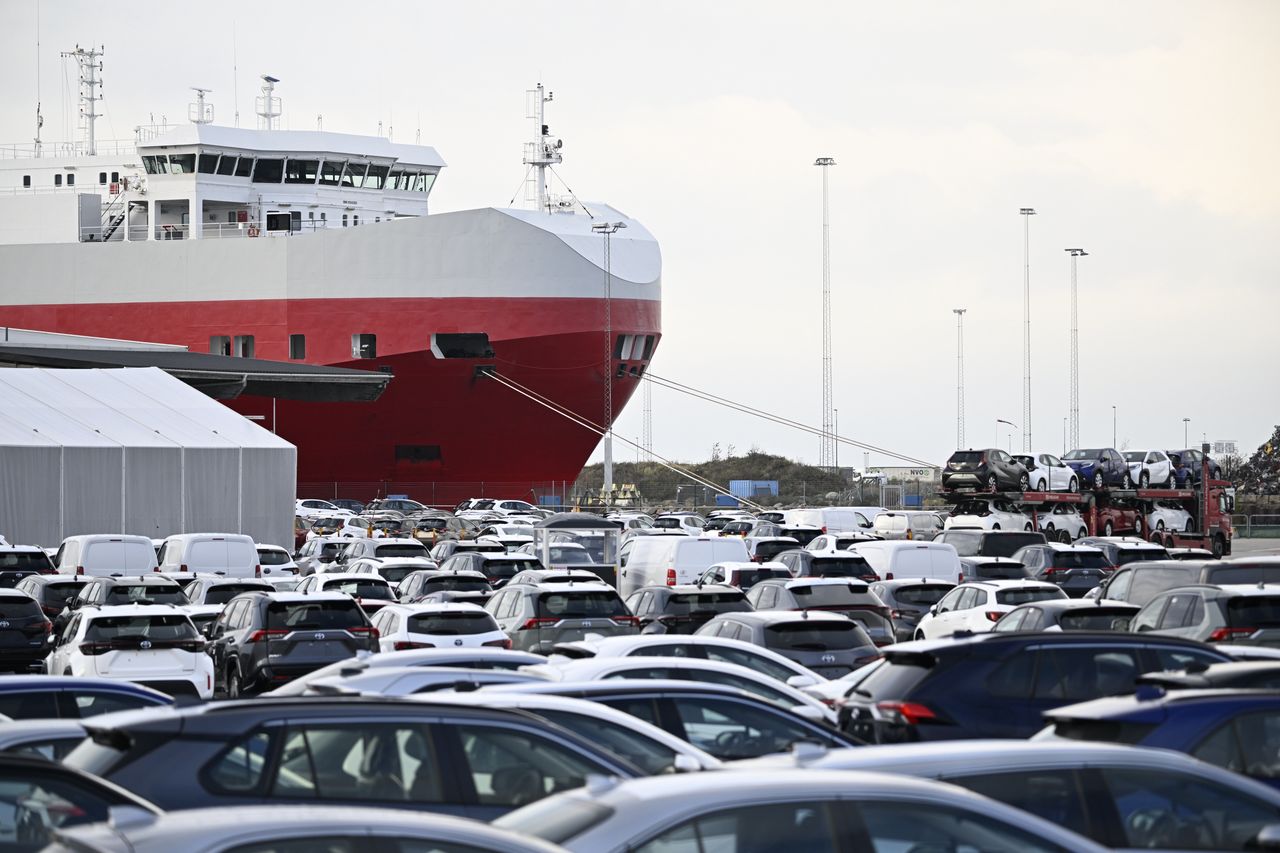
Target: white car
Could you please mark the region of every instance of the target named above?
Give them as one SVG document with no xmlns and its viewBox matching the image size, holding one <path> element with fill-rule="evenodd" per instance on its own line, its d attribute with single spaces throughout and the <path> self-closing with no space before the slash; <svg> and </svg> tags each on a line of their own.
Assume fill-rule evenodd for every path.
<svg viewBox="0 0 1280 853">
<path fill-rule="evenodd" d="M 400 582 L 411 573 L 418 571 L 439 569 L 439 565 L 434 560 L 427 558 L 403 557 L 362 557 L 351 561 L 343 567 L 346 574 L 367 574 L 379 576 L 387 581 L 398 594 Z"/>
<path fill-rule="evenodd" d="M 473 604 L 460 603 L 456 604 L 395 604 L 384 607 L 372 617 L 372 624 L 379 632 L 379 644 L 381 652 L 402 651 L 412 649 L 447 647 L 495 647 L 509 649 L 512 641 L 501 631 L 493 617 L 481 607 Z"/>
<path fill-rule="evenodd" d="M 766 561 L 764 562 L 723 562 L 712 565 L 696 580 L 697 584 L 724 584 L 745 590 L 762 580 L 776 578 L 790 579 L 792 574 L 783 563 Z"/>
<path fill-rule="evenodd" d="M 545 663 L 547 658 L 536 654 L 493 647 L 450 647 L 374 653 L 366 651 L 357 652 L 356 656 L 327 665 L 297 678 L 269 692 L 271 696 L 302 696 L 311 682 L 332 677 L 349 677 L 369 670 L 418 666 L 423 667 L 459 667 L 469 669 L 495 669 L 516 670 L 523 666 Z"/>
<path fill-rule="evenodd" d="M 327 501 L 319 499 L 298 499 L 295 503 L 295 516 L 310 520 L 327 517 L 351 516 L 355 514 L 349 510 L 341 508 Z"/>
<path fill-rule="evenodd" d="M 1059 541 L 1061 532 L 1066 531 L 1072 541 L 1088 534 L 1087 524 L 1074 504 L 1053 504 L 1043 506 L 1035 511 L 1036 525 L 1049 541 Z"/>
<path fill-rule="evenodd" d="M 533 542 L 533 529 L 530 525 L 509 523 L 490 525 L 481 530 L 476 537 L 478 541 L 491 541 L 499 543 L 509 552 Z"/>
<path fill-rule="evenodd" d="M 308 575 L 293 591 L 300 594 L 343 593 L 355 598 L 365 612 L 370 615 L 397 600 L 389 582 L 381 577 L 369 574 L 353 574 L 344 572 Z"/>
<path fill-rule="evenodd" d="M 1166 452 L 1162 450 L 1127 450 L 1122 455 L 1129 468 L 1130 478 L 1137 488 L 1147 488 L 1153 485 L 1168 488 L 1175 488 L 1174 465 Z"/>
<path fill-rule="evenodd" d="M 914 639 L 934 639 L 953 635 L 960 630 L 976 633 L 988 632 L 1003 615 L 1020 605 L 1036 601 L 1067 598 L 1067 594 L 1056 584 L 1031 580 L 996 580 L 962 583 L 945 595 L 919 622 Z"/>
<path fill-rule="evenodd" d="M 253 579 L 224 578 L 216 576 L 198 576 L 183 588 L 183 593 L 192 605 L 223 605 L 239 594 L 252 591 L 272 592 L 274 588 L 264 581 Z"/>
<path fill-rule="evenodd" d="M 1006 530 L 1023 531 L 1032 529 L 1032 523 L 1027 514 L 1019 510 L 1009 501 L 999 498 L 972 497 L 961 500 L 945 520 L 944 529 L 961 528 L 979 528 L 987 530 Z"/>
<path fill-rule="evenodd" d="M 354 674 L 333 676 L 311 681 L 302 695 L 313 696 L 334 695 L 399 697 L 420 694 L 430 694 L 450 691 L 471 692 L 483 687 L 531 683 L 542 683 L 546 680 L 531 674 L 509 670 L 473 669 L 458 667 L 381 667 Z"/>
<path fill-rule="evenodd" d="M 258 544 L 256 548 L 258 555 L 259 564 L 262 568 L 264 576 L 279 575 L 283 574 L 296 575 L 298 571 L 298 567 L 290 551 L 280 546 L 262 544 Z"/>
<path fill-rule="evenodd" d="M 1013 459 L 1026 467 L 1029 474 L 1030 491 L 1045 492 L 1076 492 L 1080 490 L 1078 477 L 1075 471 L 1054 454 L 1041 452 L 1030 454 L 1014 454 Z"/>
<path fill-rule="evenodd" d="M 1189 532 L 1194 530 L 1194 521 L 1191 514 L 1179 505 L 1160 501 L 1153 501 L 1151 509 L 1146 515 L 1148 530 Z"/>
<path fill-rule="evenodd" d="M 213 660 L 205 651 L 205 641 L 186 613 L 166 605 L 122 605 L 99 607 L 86 605 L 79 608 L 68 622 L 46 662 L 48 673 L 56 675 L 91 676 L 131 681 L 176 695 L 187 695 L 209 700 L 213 694 Z"/>
<path fill-rule="evenodd" d="M 653 527 L 661 529 L 678 530 L 690 535 L 697 536 L 701 535 L 705 520 L 702 516 L 692 513 L 670 513 L 657 516 L 654 520 Z"/>
</svg>

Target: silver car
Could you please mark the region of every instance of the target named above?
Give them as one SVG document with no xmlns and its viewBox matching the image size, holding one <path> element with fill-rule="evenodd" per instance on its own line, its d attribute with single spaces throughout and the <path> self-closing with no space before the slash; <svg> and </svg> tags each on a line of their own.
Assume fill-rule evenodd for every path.
<svg viewBox="0 0 1280 853">
<path fill-rule="evenodd" d="M 486 604 L 485 609 L 495 618 L 500 628 L 512 639 L 512 648 L 542 654 L 549 654 L 556 643 L 584 639 L 589 633 L 604 636 L 638 634 L 638 623 L 614 588 L 598 581 L 563 583 L 517 584 L 502 587 Z"/>
</svg>

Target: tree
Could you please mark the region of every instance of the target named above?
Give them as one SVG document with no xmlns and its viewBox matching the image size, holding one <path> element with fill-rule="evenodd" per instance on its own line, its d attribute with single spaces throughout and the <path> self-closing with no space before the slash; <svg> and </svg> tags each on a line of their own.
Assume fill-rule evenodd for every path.
<svg viewBox="0 0 1280 853">
<path fill-rule="evenodd" d="M 1280 425 L 1277 425 L 1271 437 L 1261 445 L 1244 464 L 1240 466 L 1235 482 L 1241 492 L 1252 494 L 1280 494 Z"/>
<path fill-rule="evenodd" d="M 719 462 L 722 458 L 720 444 L 717 442 L 713 444 L 711 451 L 711 462 Z"/>
<path fill-rule="evenodd" d="M 1217 461 L 1220 467 L 1222 478 L 1234 482 L 1239 478 L 1240 472 L 1245 463 L 1244 458 L 1236 453 L 1228 453 L 1218 456 Z"/>
</svg>

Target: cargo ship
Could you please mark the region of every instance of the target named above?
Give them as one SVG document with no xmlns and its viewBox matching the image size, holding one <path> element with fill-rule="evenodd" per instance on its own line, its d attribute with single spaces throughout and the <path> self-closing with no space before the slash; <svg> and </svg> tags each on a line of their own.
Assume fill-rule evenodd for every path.
<svg viewBox="0 0 1280 853">
<path fill-rule="evenodd" d="M 528 93 L 533 140 L 524 144 L 528 206 L 429 213 L 430 195 L 446 164 L 433 147 L 370 136 L 279 129 L 280 105 L 275 78 L 263 76 L 255 129 L 218 126 L 200 89 L 186 125 L 137 128 L 131 141 L 99 141 L 93 135 L 100 54 L 80 48 L 82 138 L 61 145 L 30 143 L 0 147 L 0 326 L 182 345 L 195 352 L 357 368 L 393 375 L 376 402 L 339 403 L 241 397 L 228 404 L 297 445 L 299 493 L 321 497 L 370 497 L 397 493 L 442 506 L 475 495 L 543 500 L 566 493 L 601 437 L 488 375 L 494 373 L 599 425 L 619 413 L 638 385 L 660 340 L 660 250 L 643 224 L 612 207 L 550 192 L 547 180 L 564 147 L 545 124 L 545 104 L 553 97 L 540 85 Z"/>
</svg>

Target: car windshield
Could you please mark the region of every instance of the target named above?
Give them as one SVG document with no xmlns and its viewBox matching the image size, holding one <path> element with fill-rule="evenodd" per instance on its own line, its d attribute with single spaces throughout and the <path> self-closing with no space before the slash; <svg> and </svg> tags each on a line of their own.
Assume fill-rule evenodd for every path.
<svg viewBox="0 0 1280 853">
<path fill-rule="evenodd" d="M 53 567 L 47 555 L 39 551 L 0 551 L 0 571 L 27 570 L 42 573 L 53 573 Z"/>
<path fill-rule="evenodd" d="M 811 564 L 811 574 L 824 577 L 842 576 L 847 577 L 859 577 L 871 571 L 869 565 L 865 559 L 860 557 L 838 557 L 814 558 Z"/>
<path fill-rule="evenodd" d="M 725 612 L 742 612 L 752 610 L 743 593 L 737 590 L 729 591 L 702 592 L 695 594 L 674 594 L 669 597 L 663 610 L 665 614 L 679 615 L 702 614 L 711 614 Z"/>
<path fill-rule="evenodd" d="M 260 565 L 269 566 L 284 565 L 290 562 L 292 558 L 288 552 L 283 550 L 267 549 L 258 550 L 258 560 Z"/>
<path fill-rule="evenodd" d="M 860 640 L 861 629 L 851 623 L 833 622 L 819 623 L 806 620 L 766 626 L 765 639 L 767 648 L 795 651 L 820 651 L 851 650 L 864 644 Z"/>
<path fill-rule="evenodd" d="M 241 584 L 221 584 L 211 587 L 205 592 L 203 604 L 224 604 L 237 595 L 245 592 L 256 591 L 274 591 L 275 588 L 267 584 L 249 583 Z"/>
<path fill-rule="evenodd" d="M 162 640 L 193 640 L 199 637 L 194 626 L 186 616 L 181 614 L 159 614 L 155 615 L 107 616 L 92 619 L 87 629 L 85 639 L 91 642 L 108 642 L 127 641 L 131 639 Z"/>
<path fill-rule="evenodd" d="M 565 590 L 561 591 L 540 593 L 537 597 L 537 615 L 541 618 L 569 619 L 574 618 L 602 618 L 631 615 L 623 602 L 614 591 Z"/>
<path fill-rule="evenodd" d="M 1130 621 L 1135 611 L 1131 609 L 1115 609 L 1100 606 L 1063 612 L 1058 618 L 1058 626 L 1065 631 L 1128 631 Z"/>
<path fill-rule="evenodd" d="M 1051 589 L 1043 588 L 996 590 L 996 603 L 1003 605 L 1019 605 L 1039 601 L 1064 598 L 1066 594 L 1056 587 Z"/>
<path fill-rule="evenodd" d="M 1056 568 L 1079 568 L 1100 569 L 1109 568 L 1110 565 L 1102 551 L 1092 551 L 1059 551 L 1054 553 L 1052 557 L 1052 566 Z"/>
<path fill-rule="evenodd" d="M 1146 451 L 1127 451 L 1122 454 L 1126 462 L 1131 462 L 1140 463 L 1144 461 L 1146 456 Z"/>
<path fill-rule="evenodd" d="M 1165 560 L 1169 559 L 1168 553 L 1162 548 L 1117 548 L 1117 564 L 1121 565 L 1135 562 Z"/>
<path fill-rule="evenodd" d="M 1070 451 L 1062 459 L 1075 461 L 1086 460 L 1095 460 L 1099 458 L 1103 455 L 1104 451 L 1100 449 L 1078 449 Z"/>
<path fill-rule="evenodd" d="M 964 515 L 977 516 L 981 517 L 989 514 L 991 510 L 990 502 L 982 500 L 965 500 L 958 503 L 951 514 L 954 516 L 960 516 Z"/>
<path fill-rule="evenodd" d="M 139 584 L 137 585 L 115 585 L 108 590 L 106 596 L 106 603 L 113 605 L 131 603 L 183 604 L 189 603 L 178 584 Z"/>
<path fill-rule="evenodd" d="M 338 601 L 302 602 L 273 602 L 268 607 L 266 628 L 276 630 L 316 630 L 361 627 L 365 625 L 366 621 L 358 605 L 353 601 Z"/>
<path fill-rule="evenodd" d="M 793 585 L 788 588 L 801 608 L 820 607 L 861 604 L 867 602 L 867 589 L 864 585 L 842 584 L 811 584 L 807 585 Z"/>
<path fill-rule="evenodd" d="M 902 604 L 919 605 L 929 606 L 937 603 L 952 587 L 948 585 L 922 585 L 900 587 L 892 592 L 892 596 L 895 601 Z"/>
<path fill-rule="evenodd" d="M 977 556 L 982 542 L 982 531 L 968 531 L 948 530 L 943 535 L 945 543 L 953 546 L 959 556 Z"/>
<path fill-rule="evenodd" d="M 1014 563 L 985 562 L 974 565 L 974 575 L 981 579 L 1016 579 L 1029 577 L 1029 573 L 1022 564 Z"/>
<path fill-rule="evenodd" d="M 341 592 L 361 599 L 393 600 L 394 596 L 388 585 L 384 583 L 379 583 L 369 580 L 355 579 L 327 583 L 323 587 L 326 592 Z"/>
<path fill-rule="evenodd" d="M 417 614 L 409 617 L 407 629 L 409 633 L 444 635 L 462 635 L 484 633 L 499 630 L 492 617 L 488 613 L 460 612 L 454 613 L 442 612 L 438 613 Z"/>
<path fill-rule="evenodd" d="M 1234 628 L 1273 628 L 1280 627 L 1280 596 L 1241 596 L 1230 599 L 1227 606 L 1228 625 Z"/>
<path fill-rule="evenodd" d="M 459 576 L 442 575 L 429 578 L 423 584 L 423 593 L 445 591 L 474 592 L 488 592 L 490 587 L 486 579 L 469 576 Z"/>
</svg>

